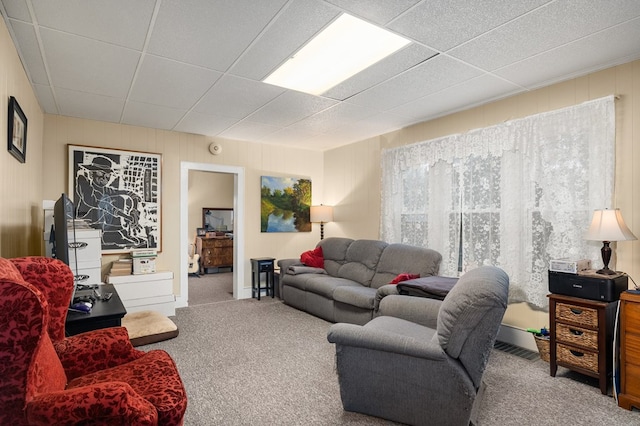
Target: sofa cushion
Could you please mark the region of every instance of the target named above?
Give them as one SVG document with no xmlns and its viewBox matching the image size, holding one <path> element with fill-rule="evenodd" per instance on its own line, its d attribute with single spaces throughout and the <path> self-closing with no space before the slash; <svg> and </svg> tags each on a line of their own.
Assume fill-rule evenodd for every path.
<svg viewBox="0 0 640 426">
<path fill-rule="evenodd" d="M 389 244 L 384 250 L 376 267 L 376 272 L 371 282 L 371 287 L 378 288 L 391 282 L 399 273 L 408 273 L 417 274 L 422 277 L 434 275 L 438 273 L 442 257 L 439 252 L 426 248 L 411 246 L 403 244 Z"/>
<path fill-rule="evenodd" d="M 301 254 L 300 260 L 304 265 L 319 268 L 323 268 L 324 266 L 323 250 L 321 246 L 317 246 L 314 250 L 310 250 L 305 252 Z"/>
<path fill-rule="evenodd" d="M 332 277 L 328 275 L 324 275 L 322 279 L 308 280 L 306 283 L 306 291 L 321 295 L 332 300 L 334 297 L 334 291 L 338 288 L 343 286 L 352 287 L 361 287 L 360 285 L 350 280 L 336 277 Z"/>
<path fill-rule="evenodd" d="M 355 281 L 367 287 L 371 287 L 371 281 L 375 273 L 376 266 L 383 252 L 388 245 L 386 242 L 375 240 L 356 240 L 351 243 L 347 251 L 346 256 L 345 263 L 339 268 L 337 276 Z"/>
<path fill-rule="evenodd" d="M 324 260 L 324 268 L 327 272 L 329 274 L 333 276 L 338 276 L 338 270 L 345 262 L 347 250 L 348 248 L 354 240 L 349 238 L 335 237 L 327 238 L 320 241 L 317 246 L 322 247 Z"/>
<path fill-rule="evenodd" d="M 298 274 L 294 275 L 288 274 L 281 276 L 281 280 L 283 285 L 289 286 L 300 289 L 300 290 L 307 291 L 309 283 L 317 279 L 327 279 L 330 275 L 322 274 L 317 274 L 309 273 L 307 274 Z"/>
<path fill-rule="evenodd" d="M 377 290 L 369 287 L 355 286 L 342 286 L 335 289 L 333 293 L 333 297 L 335 301 L 344 303 L 364 309 L 373 309 L 375 299 L 376 291 Z"/>
</svg>

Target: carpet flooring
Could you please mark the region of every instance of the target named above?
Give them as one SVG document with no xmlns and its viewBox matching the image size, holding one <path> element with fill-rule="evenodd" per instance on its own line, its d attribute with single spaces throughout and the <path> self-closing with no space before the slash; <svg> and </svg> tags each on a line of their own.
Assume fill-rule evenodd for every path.
<svg viewBox="0 0 640 426">
<path fill-rule="evenodd" d="M 195 306 L 199 305 L 229 301 L 233 301 L 233 272 L 222 272 L 218 273 L 203 274 L 198 277 L 192 276 L 188 277 L 189 295 L 189 306 Z"/>
<path fill-rule="evenodd" d="M 290 307 L 278 300 L 269 298 L 258 301 L 254 299 L 218 303 L 214 302 L 177 309 L 174 321 L 181 331 L 177 338 L 140 347 L 143 351 L 160 348 L 169 352 L 175 360 L 184 382 L 189 399 L 185 420 L 186 425 L 388 425 L 395 423 L 360 414 L 347 412 L 342 409 L 334 363 L 335 349 L 325 338 L 330 323 Z M 555 378 L 549 376 L 549 365 L 541 360 L 529 360 L 494 349 L 484 376 L 488 388 L 480 408 L 479 425 L 640 425 L 640 412 L 620 409 L 611 397 L 602 395 L 594 381 L 561 368 Z"/>
</svg>

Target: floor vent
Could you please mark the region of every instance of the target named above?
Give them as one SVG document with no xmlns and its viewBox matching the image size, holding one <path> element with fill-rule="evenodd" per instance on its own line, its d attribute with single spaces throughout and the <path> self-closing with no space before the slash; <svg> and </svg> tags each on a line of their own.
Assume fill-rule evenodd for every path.
<svg viewBox="0 0 640 426">
<path fill-rule="evenodd" d="M 496 341 L 494 345 L 494 349 L 523 358 L 529 360 L 535 360 L 540 359 L 539 353 L 526 349 L 504 342 Z"/>
</svg>

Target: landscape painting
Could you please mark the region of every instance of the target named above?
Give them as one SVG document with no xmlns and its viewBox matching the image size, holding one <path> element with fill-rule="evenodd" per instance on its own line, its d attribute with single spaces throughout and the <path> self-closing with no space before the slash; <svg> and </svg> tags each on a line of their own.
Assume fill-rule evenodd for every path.
<svg viewBox="0 0 640 426">
<path fill-rule="evenodd" d="M 261 232 L 311 232 L 310 214 L 311 198 L 311 180 L 302 178 L 261 176 Z"/>
</svg>

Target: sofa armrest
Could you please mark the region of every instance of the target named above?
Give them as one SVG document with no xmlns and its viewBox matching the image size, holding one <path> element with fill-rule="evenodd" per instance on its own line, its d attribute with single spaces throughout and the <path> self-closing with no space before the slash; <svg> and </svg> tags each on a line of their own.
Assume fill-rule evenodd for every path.
<svg viewBox="0 0 640 426">
<path fill-rule="evenodd" d="M 292 266 L 302 266 L 303 264 L 300 260 L 299 258 L 295 259 L 281 259 L 277 261 L 277 263 L 280 269 L 280 274 L 282 275 L 286 274 L 289 267 Z"/>
<path fill-rule="evenodd" d="M 438 314 L 442 301 L 435 299 L 401 295 L 388 295 L 381 300 L 378 311 L 376 316 L 390 316 L 407 320 L 433 329 L 437 328 L 437 320 Z"/>
<path fill-rule="evenodd" d="M 393 284 L 388 284 L 382 286 L 377 289 L 374 302 L 374 316 L 377 316 L 377 311 L 378 313 L 380 303 L 384 297 L 391 295 L 398 295 L 397 285 Z"/>
<path fill-rule="evenodd" d="M 400 334 L 378 329 L 374 329 L 352 324 L 342 323 L 332 324 L 327 335 L 328 342 L 342 345 L 406 355 L 414 357 L 439 361 L 445 361 L 447 356 L 440 345 L 431 340 L 424 341 Z"/>
</svg>

